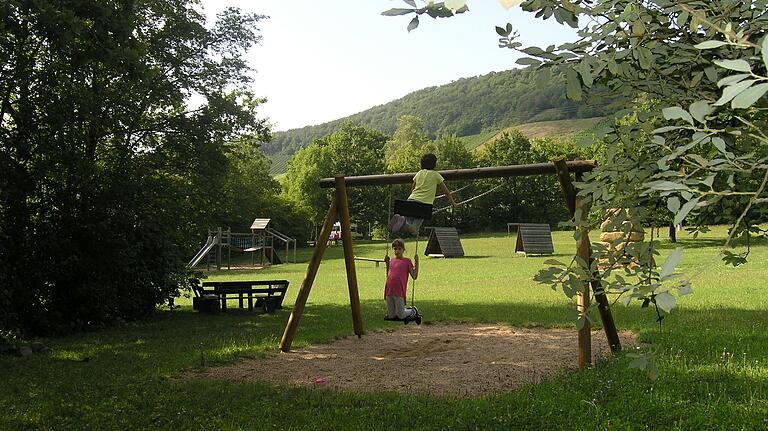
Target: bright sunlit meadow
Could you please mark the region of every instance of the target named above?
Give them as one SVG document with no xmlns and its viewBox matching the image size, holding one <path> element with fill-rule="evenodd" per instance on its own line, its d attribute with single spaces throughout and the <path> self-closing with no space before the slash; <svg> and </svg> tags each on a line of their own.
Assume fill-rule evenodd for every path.
<svg viewBox="0 0 768 431">
<path fill-rule="evenodd" d="M 40 340 L 53 351 L 21 358 L 1 356 L 0 429 L 401 429 L 401 424 L 422 429 L 766 429 L 768 418 L 768 244 L 753 239 L 747 265 L 728 268 L 717 259 L 717 252 L 726 235 L 722 227 L 696 239 L 680 234 L 678 244 L 686 247 L 679 269 L 693 277 L 694 294 L 680 299 L 678 308 L 657 325 L 655 310 L 617 304 L 612 308 L 618 329 L 638 332 L 645 351 L 655 354 L 660 376 L 653 382 L 646 373 L 628 367 L 629 359 L 622 353 L 583 372 L 569 374 L 510 393 L 481 399 L 390 394 L 363 395 L 329 390 L 280 387 L 250 382 L 191 381 L 180 377 L 182 372 L 262 355 L 276 349 L 306 269 L 311 249 L 299 250 L 299 262 L 258 270 L 215 271 L 207 274 L 210 279 L 289 279 L 290 285 L 283 309 L 272 314 L 234 310 L 216 316 L 192 312 L 190 299 L 180 299 L 181 309 L 159 312 L 156 319 L 64 338 Z M 427 321 L 498 322 L 511 325 L 573 328 L 571 303 L 563 294 L 531 281 L 548 257 L 526 257 L 514 254 L 514 233 L 462 237 L 466 258 L 442 259 L 421 257 L 421 274 L 415 286 L 415 301 Z M 341 244 L 327 249 L 294 342 L 293 347 L 328 342 L 353 333 Z M 393 325 L 382 320 L 385 309 L 383 298 L 384 268 L 371 262 L 358 262 L 357 269 L 365 331 L 373 331 Z M 568 261 L 576 248 L 570 232 L 553 232 L 556 259 Z M 356 256 L 383 257 L 388 246 L 383 242 L 354 244 Z M 661 240 L 659 263 L 677 246 Z M 412 256 L 417 245 L 410 239 L 406 244 L 406 256 Z M 418 246 L 421 253 L 427 243 L 422 239 Z M 746 251 L 741 241 L 738 250 Z"/>
</svg>

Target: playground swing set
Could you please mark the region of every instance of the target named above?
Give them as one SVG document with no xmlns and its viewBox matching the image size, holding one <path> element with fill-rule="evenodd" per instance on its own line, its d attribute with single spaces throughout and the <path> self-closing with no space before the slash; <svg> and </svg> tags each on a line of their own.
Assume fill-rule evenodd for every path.
<svg viewBox="0 0 768 431">
<path fill-rule="evenodd" d="M 341 223 L 343 248 L 354 333 L 360 338 L 364 334 L 351 232 L 347 188 L 378 185 L 405 184 L 412 182 L 414 173 L 403 173 L 346 177 L 340 174 L 332 178 L 325 178 L 318 181 L 321 188 L 335 187 L 335 195 L 327 212 L 320 234 L 320 238 L 327 238 L 336 220 Z M 592 171 L 597 164 L 593 161 L 567 161 L 560 159 L 550 163 L 545 163 L 450 170 L 439 171 L 446 181 L 468 180 L 486 178 L 553 174 L 557 176 L 570 214 L 583 222 L 588 212 L 582 197 L 578 197 L 569 173 L 574 173 L 576 181 L 580 181 L 582 173 Z M 292 311 L 280 342 L 279 349 L 285 353 L 290 349 L 327 245 L 326 241 L 317 241 Z M 580 313 L 585 312 L 589 306 L 591 294 L 595 298 L 608 344 L 613 352 L 620 350 L 621 345 L 608 300 L 597 279 L 585 284 L 577 296 L 577 305 Z M 591 363 L 591 326 L 588 320 L 578 331 L 578 365 L 582 370 Z M 580 233 L 576 242 L 576 256 L 591 264 L 591 245 L 586 227 L 579 227 Z M 576 223 L 578 227 L 586 223 Z"/>
</svg>

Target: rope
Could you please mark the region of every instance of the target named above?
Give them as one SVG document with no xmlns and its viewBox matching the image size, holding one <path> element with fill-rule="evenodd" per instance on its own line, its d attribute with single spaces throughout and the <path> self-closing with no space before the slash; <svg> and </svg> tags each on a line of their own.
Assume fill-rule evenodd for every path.
<svg viewBox="0 0 768 431">
<path fill-rule="evenodd" d="M 461 205 L 479 198 L 484 196 L 494 191 L 504 185 L 506 183 L 500 183 L 494 187 L 482 193 L 462 201 L 457 203 L 456 206 Z M 451 204 L 447 206 L 433 211 L 433 214 L 452 208 Z"/>
<path fill-rule="evenodd" d="M 468 184 L 456 190 L 451 191 L 451 193 L 457 193 L 463 190 L 471 185 L 472 184 Z M 435 199 L 437 199 L 442 198 L 446 196 L 446 194 L 442 194 L 435 197 Z"/>
<path fill-rule="evenodd" d="M 414 305 L 414 298 L 416 287 L 416 279 L 412 279 L 412 286 L 411 303 L 411 307 L 415 306 Z M 418 240 L 419 234 L 417 230 L 414 255 L 414 259 L 415 261 L 417 254 L 418 256 Z"/>
<path fill-rule="evenodd" d="M 392 187 L 390 184 L 389 189 L 389 194 L 388 213 L 387 224 L 391 220 L 392 214 Z M 388 254 L 391 242 L 391 234 L 387 226 L 385 226 L 386 231 L 387 231 L 385 247 L 385 253 L 388 258 L 389 254 Z"/>
</svg>

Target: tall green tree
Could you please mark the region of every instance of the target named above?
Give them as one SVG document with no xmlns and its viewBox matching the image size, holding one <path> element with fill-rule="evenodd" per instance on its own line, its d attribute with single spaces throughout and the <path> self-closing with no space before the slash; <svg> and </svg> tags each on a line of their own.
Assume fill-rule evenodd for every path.
<svg viewBox="0 0 768 431">
<path fill-rule="evenodd" d="M 293 202 L 306 214 L 313 223 L 321 224 L 332 199 L 333 189 L 319 189 L 318 182 L 319 178 L 332 177 L 338 174 L 349 176 L 380 174 L 384 169 L 384 148 L 388 136 L 378 131 L 359 125 L 344 123 L 339 130 L 315 141 L 308 147 L 299 151 L 290 161 L 284 184 L 284 192 L 287 198 Z M 376 221 L 383 222 L 386 217 L 386 189 L 381 187 L 348 188 L 351 219 L 356 222 L 365 223 Z"/>
<path fill-rule="evenodd" d="M 409 115 L 398 118 L 398 126 L 392 137 L 385 145 L 386 167 L 387 171 L 392 173 L 405 172 L 414 172 L 419 170 L 421 156 L 428 152 L 434 152 L 434 148 L 430 140 L 424 132 L 423 121 L 418 117 Z"/>
<path fill-rule="evenodd" d="M 651 110 L 637 113 L 637 121 L 619 122 L 604 137 L 608 150 L 598 169 L 586 178 L 579 191 L 597 211 L 619 207 L 633 209 L 623 214 L 640 214 L 655 197 L 664 198 L 676 222 L 717 207 L 719 213 L 731 214 L 732 232 L 722 252 L 724 260 L 735 265 L 745 262 L 746 252 L 738 255 L 727 249 L 736 234 L 758 230 L 752 222 L 766 219 L 768 191 L 768 143 L 765 96 L 768 92 L 768 3 L 764 0 L 741 1 L 729 0 L 658 0 L 652 1 L 630 0 L 529 0 L 522 2 L 522 9 L 579 29 L 578 38 L 559 46 L 523 48 L 512 23 L 497 27 L 500 47 L 518 50 L 530 56 L 517 62 L 527 65 L 558 68 L 566 74 L 568 98 L 578 100 L 600 88 L 607 88 L 630 101 L 625 107 L 630 114 L 638 105 L 649 104 Z M 610 284 L 610 269 L 600 277 L 603 289 L 621 294 L 625 303 L 637 298 L 668 312 L 676 305 L 676 296 L 691 293 L 690 281 L 673 273 L 683 250 L 676 250 L 659 269 L 652 260 L 652 243 L 634 251 L 643 269 L 629 272 L 636 277 L 630 282 L 623 276 Z M 543 272 L 542 280 L 573 294 L 566 281 L 599 273 L 593 268 L 577 268 L 573 271 L 553 267 Z M 430 8 L 440 11 L 429 16 L 449 16 L 466 10 L 466 1 L 458 0 L 449 4 L 429 2 L 423 9 L 408 1 L 412 8 L 385 12 L 390 15 L 423 14 Z"/>
<path fill-rule="evenodd" d="M 152 312 L 157 304 L 174 294 L 187 275 L 185 266 L 202 226 L 220 202 L 217 192 L 225 185 L 228 165 L 225 143 L 247 133 L 267 140 L 268 126 L 254 115 L 261 100 L 251 95 L 249 69 L 243 59 L 245 51 L 259 41 L 256 25 L 262 17 L 226 9 L 209 29 L 196 1 L 162 0 L 147 2 L 90 2 L 75 0 L 48 2 L 13 0 L 0 2 L 0 55 L 4 60 L 0 73 L 0 255 L 6 269 L 0 275 L 0 326 L 44 335 L 106 324 L 117 319 L 134 319 Z"/>
</svg>

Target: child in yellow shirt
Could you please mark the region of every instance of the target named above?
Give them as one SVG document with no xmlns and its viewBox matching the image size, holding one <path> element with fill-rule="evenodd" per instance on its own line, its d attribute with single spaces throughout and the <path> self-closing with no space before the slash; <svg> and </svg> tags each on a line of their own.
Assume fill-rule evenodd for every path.
<svg viewBox="0 0 768 431">
<path fill-rule="evenodd" d="M 423 155 L 420 162 L 421 170 L 414 175 L 412 187 L 412 191 L 408 199 L 410 201 L 415 201 L 430 205 L 434 204 L 437 188 L 439 187 L 443 193 L 447 196 L 452 206 L 456 207 L 457 205 L 450 191 L 445 184 L 442 176 L 435 170 L 437 159 L 435 155 L 431 153 Z M 422 218 L 406 217 L 395 213 L 389 223 L 389 231 L 396 232 L 403 230 L 415 235 L 417 234 L 423 222 Z"/>
</svg>

